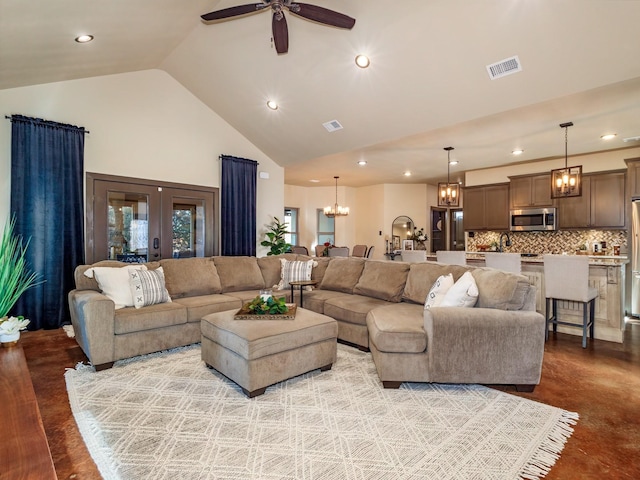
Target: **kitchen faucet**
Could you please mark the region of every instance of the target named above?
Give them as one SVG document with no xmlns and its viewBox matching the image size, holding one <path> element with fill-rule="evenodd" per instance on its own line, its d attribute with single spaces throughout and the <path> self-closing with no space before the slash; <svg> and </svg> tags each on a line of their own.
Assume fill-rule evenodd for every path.
<svg viewBox="0 0 640 480">
<path fill-rule="evenodd" d="M 505 244 L 506 248 L 511 246 L 511 242 L 510 237 L 508 232 L 502 232 L 499 238 L 499 252 L 503 252 L 503 236 L 506 236 L 506 240 Z"/>
</svg>

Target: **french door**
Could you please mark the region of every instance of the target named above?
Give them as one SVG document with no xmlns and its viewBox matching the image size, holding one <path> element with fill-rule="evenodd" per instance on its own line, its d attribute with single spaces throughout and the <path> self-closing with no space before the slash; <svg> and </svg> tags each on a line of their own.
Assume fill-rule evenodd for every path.
<svg viewBox="0 0 640 480">
<path fill-rule="evenodd" d="M 164 258 L 212 256 L 218 252 L 218 189 L 131 178 L 87 173 L 87 228 L 86 259 L 87 263 L 108 259 L 130 262 L 142 262 L 159 260 Z"/>
</svg>

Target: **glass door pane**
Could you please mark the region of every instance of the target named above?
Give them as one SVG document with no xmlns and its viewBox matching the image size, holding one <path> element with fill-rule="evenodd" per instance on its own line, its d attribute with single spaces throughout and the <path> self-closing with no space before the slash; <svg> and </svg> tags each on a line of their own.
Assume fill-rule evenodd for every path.
<svg viewBox="0 0 640 480">
<path fill-rule="evenodd" d="M 195 257 L 203 257 L 205 253 L 204 251 L 205 239 L 205 208 L 204 201 L 181 199 L 174 198 L 172 221 L 172 240 L 173 238 L 172 250 L 174 258 Z"/>
<path fill-rule="evenodd" d="M 149 225 L 149 195 L 138 193 L 109 191 L 107 199 L 107 212 L 108 224 L 107 237 L 108 259 L 122 261 L 130 263 L 143 263 L 148 261 Z"/>
</svg>

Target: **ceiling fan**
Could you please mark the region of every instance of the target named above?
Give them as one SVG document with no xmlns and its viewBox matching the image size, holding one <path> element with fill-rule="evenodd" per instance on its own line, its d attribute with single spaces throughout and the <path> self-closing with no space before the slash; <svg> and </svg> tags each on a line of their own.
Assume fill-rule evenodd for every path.
<svg viewBox="0 0 640 480">
<path fill-rule="evenodd" d="M 271 7 L 272 13 L 272 23 L 273 41 L 278 54 L 288 53 L 288 30 L 283 8 L 288 9 L 290 13 L 323 24 L 340 28 L 351 29 L 354 25 L 356 20 L 346 15 L 315 5 L 293 2 L 293 0 L 262 0 L 262 3 L 241 5 L 227 8 L 208 13 L 200 16 L 205 21 L 221 20 L 256 12 Z"/>
</svg>

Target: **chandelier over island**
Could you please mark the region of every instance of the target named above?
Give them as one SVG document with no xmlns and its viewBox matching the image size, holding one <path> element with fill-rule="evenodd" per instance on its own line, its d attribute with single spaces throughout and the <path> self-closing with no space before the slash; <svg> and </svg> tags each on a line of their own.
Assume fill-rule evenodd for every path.
<svg viewBox="0 0 640 480">
<path fill-rule="evenodd" d="M 568 167 L 568 127 L 574 126 L 572 122 L 568 122 L 558 125 L 565 130 L 565 168 L 551 170 L 551 198 L 560 198 L 581 196 L 582 192 L 581 185 L 582 166 L 576 166 Z"/>
<path fill-rule="evenodd" d="M 332 218 L 342 216 L 347 216 L 349 213 L 349 207 L 343 207 L 338 204 L 338 176 L 334 176 L 336 187 L 335 204 L 332 206 L 328 206 L 324 208 L 324 212 L 325 216 Z"/>
<path fill-rule="evenodd" d="M 447 173 L 447 183 L 438 183 L 438 189 L 439 193 L 438 198 L 438 206 L 456 207 L 459 206 L 459 183 L 450 183 L 450 166 L 451 162 L 450 157 L 450 153 L 455 147 L 445 147 L 444 150 L 447 151 L 448 162 Z"/>
</svg>

